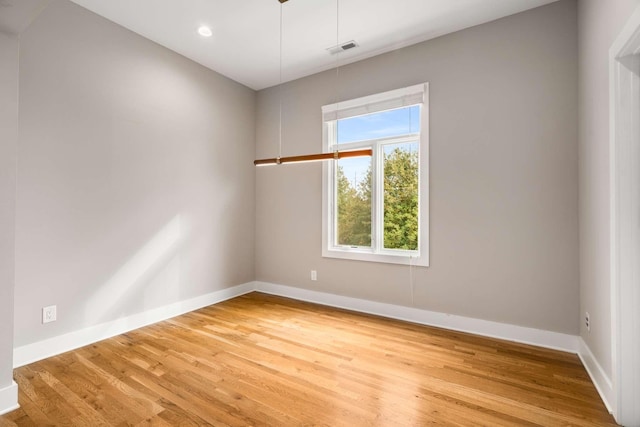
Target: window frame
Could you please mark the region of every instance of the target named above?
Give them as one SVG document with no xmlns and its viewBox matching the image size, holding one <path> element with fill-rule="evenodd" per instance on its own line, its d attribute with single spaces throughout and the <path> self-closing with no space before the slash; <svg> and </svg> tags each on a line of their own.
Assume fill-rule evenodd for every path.
<svg viewBox="0 0 640 427">
<path fill-rule="evenodd" d="M 372 262 L 424 266 L 429 266 L 429 100 L 428 83 L 422 84 L 333 104 L 322 107 L 323 117 L 323 152 L 333 152 L 332 144 L 335 140 L 337 120 L 416 105 L 421 105 L 420 114 L 420 135 L 418 139 L 415 134 L 380 138 L 339 144 L 339 151 L 346 151 L 361 148 L 373 148 L 372 162 L 380 172 L 372 178 L 372 224 L 376 224 L 372 230 L 372 248 L 337 245 L 336 239 L 337 215 L 336 197 L 336 161 L 323 162 L 322 219 L 322 257 Z M 416 251 L 384 248 L 383 202 L 378 200 L 384 197 L 383 149 L 385 145 L 403 142 L 414 142 L 417 140 L 419 145 L 419 197 L 418 220 L 419 232 L 418 247 Z M 421 94 L 421 102 L 415 102 L 417 92 Z M 340 116 L 345 110 L 347 116 Z"/>
</svg>

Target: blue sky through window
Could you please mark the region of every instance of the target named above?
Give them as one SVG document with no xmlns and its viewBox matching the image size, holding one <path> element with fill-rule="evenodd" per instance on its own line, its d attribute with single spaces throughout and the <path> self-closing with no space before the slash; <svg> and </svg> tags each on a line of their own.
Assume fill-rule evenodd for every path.
<svg viewBox="0 0 640 427">
<path fill-rule="evenodd" d="M 420 132 L 420 106 L 414 106 L 391 110 L 339 120 L 337 124 L 337 134 L 338 144 L 405 135 Z M 371 157 L 363 157 L 339 160 L 339 164 L 343 169 L 344 174 L 354 188 L 357 188 L 357 184 L 364 178 L 371 161 Z M 410 145 L 400 144 L 402 148 L 409 148 Z"/>
<path fill-rule="evenodd" d="M 376 113 L 339 120 L 337 127 L 337 136 L 338 144 L 403 135 L 411 133 L 418 133 L 420 130 L 420 106 L 416 106 L 384 111 Z"/>
</svg>

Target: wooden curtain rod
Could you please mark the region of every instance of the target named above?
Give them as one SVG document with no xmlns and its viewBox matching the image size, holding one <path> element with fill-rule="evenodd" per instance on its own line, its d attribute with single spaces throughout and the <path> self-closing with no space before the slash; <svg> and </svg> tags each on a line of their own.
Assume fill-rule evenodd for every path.
<svg viewBox="0 0 640 427">
<path fill-rule="evenodd" d="M 307 162 L 329 160 L 337 160 L 342 158 L 346 158 L 368 156 L 372 156 L 372 149 L 361 149 L 363 150 L 347 151 L 342 151 L 344 152 L 337 151 L 330 153 L 326 153 L 305 155 L 285 157 L 264 159 L 255 160 L 254 165 L 259 166 L 285 164 L 283 163 Z"/>
</svg>

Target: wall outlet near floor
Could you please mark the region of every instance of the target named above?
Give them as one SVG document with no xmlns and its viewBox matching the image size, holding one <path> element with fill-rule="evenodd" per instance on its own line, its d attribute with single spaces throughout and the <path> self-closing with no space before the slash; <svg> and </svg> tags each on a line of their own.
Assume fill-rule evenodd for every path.
<svg viewBox="0 0 640 427">
<path fill-rule="evenodd" d="M 586 311 L 585 318 L 585 324 L 587 331 L 591 332 L 590 331 L 590 314 L 587 312 Z"/>
<path fill-rule="evenodd" d="M 54 305 L 52 306 L 44 307 L 42 310 L 42 322 L 43 324 L 52 322 L 57 320 L 57 307 L 58 306 Z"/>
<path fill-rule="evenodd" d="M 317 281 L 317 271 L 315 270 L 311 270 L 311 280 L 313 281 Z"/>
</svg>

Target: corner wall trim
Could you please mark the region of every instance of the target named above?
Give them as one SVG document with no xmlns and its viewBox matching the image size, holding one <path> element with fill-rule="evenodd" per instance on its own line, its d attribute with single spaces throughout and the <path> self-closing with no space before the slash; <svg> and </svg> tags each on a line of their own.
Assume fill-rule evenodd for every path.
<svg viewBox="0 0 640 427">
<path fill-rule="evenodd" d="M 174 303 L 83 329 L 22 346 L 14 349 L 14 368 L 22 366 L 94 343 L 124 333 L 223 301 L 254 291 L 255 282 L 247 283 L 224 289 L 190 299 Z M 2 409 L 2 391 L 0 389 L 0 412 Z"/>
<path fill-rule="evenodd" d="M 614 392 L 611 380 L 600 365 L 588 346 L 581 336 L 579 339 L 579 350 L 578 355 L 588 373 L 609 413 L 613 413 Z"/>
<path fill-rule="evenodd" d="M 431 326 L 505 340 L 578 354 L 578 336 L 478 319 L 383 303 L 342 296 L 264 282 L 256 282 L 256 290 L 265 293 L 360 312 Z"/>
<path fill-rule="evenodd" d="M 18 399 L 18 387 L 14 380 L 11 384 L 4 388 L 0 389 L 0 415 L 2 415 L 17 409 L 19 408 Z"/>
</svg>

